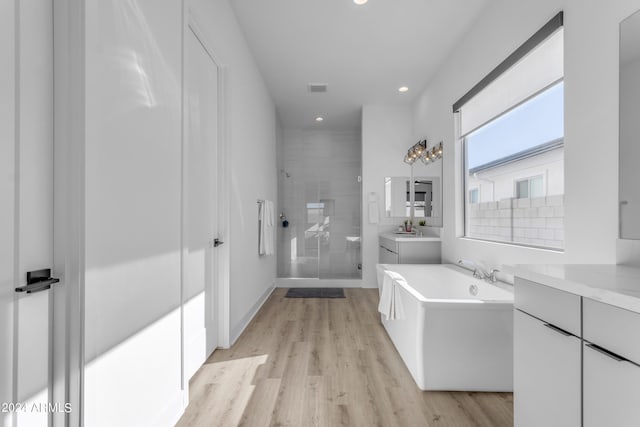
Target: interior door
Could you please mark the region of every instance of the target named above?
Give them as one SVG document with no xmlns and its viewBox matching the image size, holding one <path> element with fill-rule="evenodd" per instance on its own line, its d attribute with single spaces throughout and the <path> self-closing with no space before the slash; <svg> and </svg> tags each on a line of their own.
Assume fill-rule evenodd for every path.
<svg viewBox="0 0 640 427">
<path fill-rule="evenodd" d="M 185 322 L 185 376 L 189 379 L 218 345 L 218 328 L 216 252 L 214 241 L 218 227 L 217 209 L 218 189 L 217 157 L 218 149 L 218 67 L 196 33 L 190 28 L 187 34 L 186 45 L 186 74 L 187 96 L 186 102 L 187 126 L 187 146 L 185 152 L 186 203 L 185 258 L 185 306 L 184 310 Z"/>
<path fill-rule="evenodd" d="M 2 203 L 0 218 L 0 403 L 0 425 L 35 426 L 47 426 L 56 407 L 51 400 L 52 355 L 51 322 L 53 305 L 52 290 L 47 289 L 36 293 L 16 292 L 15 288 L 26 285 L 26 272 L 51 267 L 53 262 L 53 73 L 52 24 L 53 14 L 51 2 L 3 2 L 0 7 L 1 49 L 0 79 L 2 87 L 0 99 L 0 161 L 1 179 L 0 196 Z"/>
</svg>

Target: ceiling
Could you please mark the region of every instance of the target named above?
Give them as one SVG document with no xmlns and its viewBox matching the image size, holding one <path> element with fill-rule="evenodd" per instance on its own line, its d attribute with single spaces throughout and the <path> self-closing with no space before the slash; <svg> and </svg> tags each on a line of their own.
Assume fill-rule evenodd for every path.
<svg viewBox="0 0 640 427">
<path fill-rule="evenodd" d="M 351 0 L 231 0 L 235 13 L 276 105 L 284 129 L 329 129 L 336 130 L 359 129 L 361 121 L 361 105 L 381 103 L 387 104 L 409 103 L 420 93 L 452 48 L 464 34 L 480 11 L 491 0 L 371 0 L 363 6 L 358 6 Z M 310 93 L 307 88 L 309 83 L 327 83 L 327 93 Z M 397 92 L 400 86 L 410 87 L 407 93 Z M 320 115 L 325 120 L 319 124 L 314 119 Z"/>
</svg>

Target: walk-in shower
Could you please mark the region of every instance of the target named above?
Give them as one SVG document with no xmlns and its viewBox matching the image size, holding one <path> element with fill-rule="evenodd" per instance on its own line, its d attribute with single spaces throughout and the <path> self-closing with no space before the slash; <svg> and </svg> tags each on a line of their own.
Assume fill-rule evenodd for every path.
<svg viewBox="0 0 640 427">
<path fill-rule="evenodd" d="M 279 214 L 286 216 L 286 223 L 282 217 L 278 227 L 278 277 L 285 278 L 334 279 L 361 279 L 361 252 L 360 248 L 361 218 L 361 141 L 360 132 L 296 131 L 285 131 L 279 155 Z"/>
</svg>

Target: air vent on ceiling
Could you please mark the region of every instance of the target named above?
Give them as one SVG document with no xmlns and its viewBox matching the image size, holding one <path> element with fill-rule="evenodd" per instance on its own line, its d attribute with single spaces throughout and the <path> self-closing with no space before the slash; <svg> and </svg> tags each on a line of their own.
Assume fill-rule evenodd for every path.
<svg viewBox="0 0 640 427">
<path fill-rule="evenodd" d="M 324 83 L 309 83 L 308 88 L 309 92 L 314 93 L 320 93 L 327 92 L 327 89 L 328 85 Z"/>
</svg>

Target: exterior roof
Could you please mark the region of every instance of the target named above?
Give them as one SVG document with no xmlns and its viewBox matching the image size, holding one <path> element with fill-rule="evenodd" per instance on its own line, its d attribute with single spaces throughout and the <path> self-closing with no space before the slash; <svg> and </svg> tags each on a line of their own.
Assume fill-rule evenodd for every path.
<svg viewBox="0 0 640 427">
<path fill-rule="evenodd" d="M 547 142 L 513 154 L 469 169 L 469 174 L 473 174 L 493 168 L 501 166 L 534 156 L 564 147 L 564 138 L 558 138 L 558 139 Z"/>
</svg>

